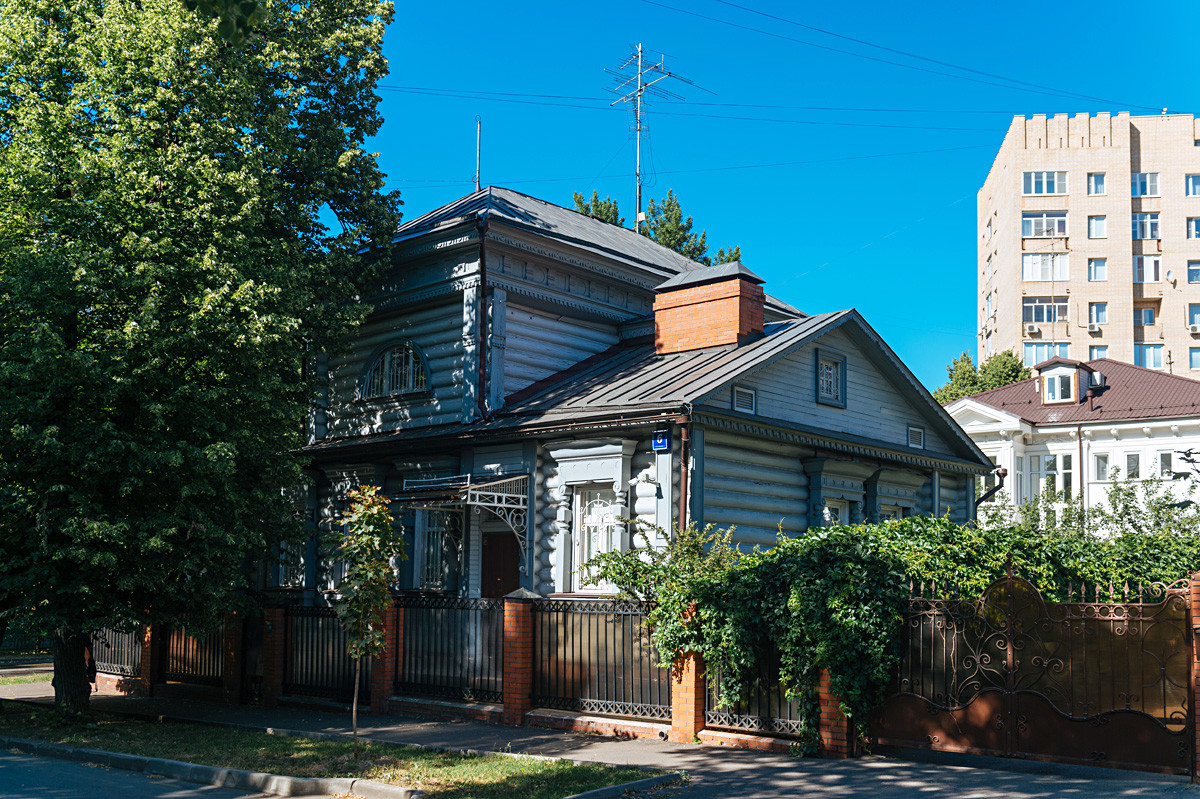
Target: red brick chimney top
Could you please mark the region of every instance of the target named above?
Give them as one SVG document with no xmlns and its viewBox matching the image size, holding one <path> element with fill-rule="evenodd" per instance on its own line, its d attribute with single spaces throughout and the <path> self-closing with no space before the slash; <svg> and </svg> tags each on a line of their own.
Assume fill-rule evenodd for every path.
<svg viewBox="0 0 1200 799">
<path fill-rule="evenodd" d="M 764 325 L 763 314 L 765 295 L 761 285 L 764 281 L 739 262 L 730 262 L 682 273 L 659 285 L 654 303 L 656 353 L 663 354 L 687 351 L 753 340 L 762 335 Z"/>
</svg>

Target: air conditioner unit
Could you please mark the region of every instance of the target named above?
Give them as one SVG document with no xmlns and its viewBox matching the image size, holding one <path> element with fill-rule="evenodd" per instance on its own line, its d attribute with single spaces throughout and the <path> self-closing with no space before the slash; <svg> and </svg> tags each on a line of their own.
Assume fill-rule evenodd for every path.
<svg viewBox="0 0 1200 799">
<path fill-rule="evenodd" d="M 1090 333 L 1097 333 L 1101 331 L 1101 327 L 1099 323 L 1092 322 L 1087 325 L 1087 331 Z"/>
<path fill-rule="evenodd" d="M 1026 334 L 1037 334 L 1040 329 L 1038 324 L 1034 323 L 1026 323 L 1024 326 L 1024 330 Z"/>
<path fill-rule="evenodd" d="M 1188 329 L 1190 334 L 1200 334 L 1200 324 L 1189 324 Z"/>
</svg>

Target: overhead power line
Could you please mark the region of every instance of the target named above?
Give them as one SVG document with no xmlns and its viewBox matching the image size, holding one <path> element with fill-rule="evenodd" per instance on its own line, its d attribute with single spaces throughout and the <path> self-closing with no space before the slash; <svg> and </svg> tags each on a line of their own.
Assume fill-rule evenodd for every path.
<svg viewBox="0 0 1200 799">
<path fill-rule="evenodd" d="M 1157 106 L 1150 106 L 1142 104 L 1125 104 L 1072 92 L 1040 89 L 1025 85 L 1014 85 L 1015 81 L 1004 77 L 1005 83 L 932 69 L 855 52 L 800 39 L 783 34 L 703 14 L 652 0 L 641 0 L 647 4 L 728 26 L 826 51 L 930 74 L 981 84 L 1051 96 L 1066 97 L 1124 107 L 1159 110 Z"/>
</svg>

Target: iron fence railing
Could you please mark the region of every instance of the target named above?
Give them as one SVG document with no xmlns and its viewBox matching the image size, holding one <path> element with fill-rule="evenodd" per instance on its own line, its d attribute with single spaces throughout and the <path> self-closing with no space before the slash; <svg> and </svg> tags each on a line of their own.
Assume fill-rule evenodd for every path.
<svg viewBox="0 0 1200 799">
<path fill-rule="evenodd" d="M 285 610 L 284 678 L 283 693 L 288 696 L 305 696 L 347 702 L 353 700 L 354 688 L 355 662 L 347 653 L 347 635 L 332 608 L 320 607 L 288 606 Z M 363 658 L 360 682 L 360 698 L 369 696 L 370 674 L 370 658 Z"/>
<path fill-rule="evenodd" d="M 0 654 L 12 655 L 17 654 L 37 654 L 48 653 L 52 651 L 52 643 L 49 637 L 36 635 L 23 627 L 10 625 L 4 628 L 0 640 Z"/>
<path fill-rule="evenodd" d="M 102 629 L 94 633 L 92 651 L 98 672 L 123 676 L 135 677 L 140 675 L 143 638 L 142 627 L 126 632 L 120 632 L 110 629 Z"/>
<path fill-rule="evenodd" d="M 720 670 L 710 667 L 706 680 L 706 726 L 781 735 L 796 735 L 801 733 L 804 722 L 798 700 L 789 700 L 779 678 L 780 654 L 776 645 L 763 645 L 756 660 L 756 669 L 734 690 L 724 682 Z M 732 704 L 722 704 L 722 697 L 726 695 L 732 700 Z"/>
<path fill-rule="evenodd" d="M 398 606 L 403 609 L 403 628 L 397 636 L 397 673 L 394 680 L 395 692 L 404 695 L 430 696 L 488 702 L 502 702 L 504 601 L 497 599 L 402 594 L 397 599 Z"/>
<path fill-rule="evenodd" d="M 222 635 L 220 628 L 190 634 L 186 628 L 172 628 L 167 635 L 166 653 L 162 676 L 164 680 L 203 685 L 221 685 L 223 672 Z"/>
<path fill-rule="evenodd" d="M 600 714 L 660 719 L 670 718 L 670 668 L 659 663 L 646 621 L 647 606 L 628 601 L 547 599 L 534 601 L 534 683 L 532 700 L 535 706 L 582 711 Z"/>
</svg>

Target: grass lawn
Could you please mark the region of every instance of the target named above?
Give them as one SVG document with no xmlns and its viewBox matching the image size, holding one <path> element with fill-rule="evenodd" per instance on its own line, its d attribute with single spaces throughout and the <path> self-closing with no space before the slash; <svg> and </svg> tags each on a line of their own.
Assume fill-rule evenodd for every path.
<svg viewBox="0 0 1200 799">
<path fill-rule="evenodd" d="M 0 735 L 42 740 L 90 748 L 300 777 L 357 777 L 412 787 L 439 799 L 556 799 L 597 788 L 644 778 L 653 773 L 638 769 L 550 762 L 510 756 L 467 756 L 364 741 L 358 759 L 354 760 L 352 743 L 291 738 L 241 729 L 179 723 L 157 723 L 113 715 L 93 714 L 88 721 L 62 722 L 52 712 L 4 702 L 0 707 Z"/>
<path fill-rule="evenodd" d="M 11 685 L 50 682 L 53 675 L 50 673 L 41 673 L 37 674 L 6 677 L 0 677 L 0 685 Z"/>
</svg>

